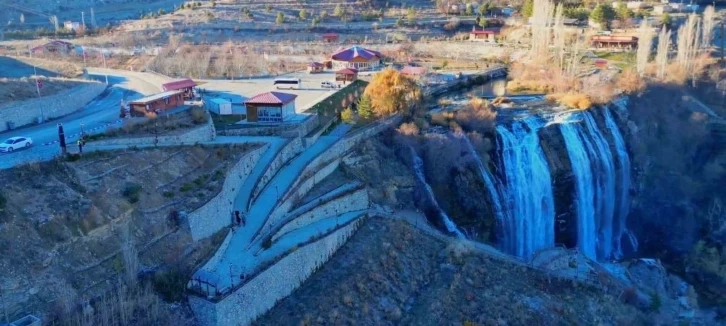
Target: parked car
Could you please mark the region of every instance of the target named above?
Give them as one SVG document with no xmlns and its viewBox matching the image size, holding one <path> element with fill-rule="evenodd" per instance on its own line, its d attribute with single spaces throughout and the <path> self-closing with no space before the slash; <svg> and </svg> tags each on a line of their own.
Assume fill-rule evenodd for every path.
<svg viewBox="0 0 726 326">
<path fill-rule="evenodd" d="M 15 150 L 26 148 L 32 146 L 33 142 L 31 138 L 27 137 L 12 137 L 1 143 L 0 144 L 0 152 L 12 152 Z"/>
<path fill-rule="evenodd" d="M 338 85 L 336 83 L 329 81 L 324 81 L 322 82 L 321 83 L 321 88 L 338 88 Z"/>
</svg>

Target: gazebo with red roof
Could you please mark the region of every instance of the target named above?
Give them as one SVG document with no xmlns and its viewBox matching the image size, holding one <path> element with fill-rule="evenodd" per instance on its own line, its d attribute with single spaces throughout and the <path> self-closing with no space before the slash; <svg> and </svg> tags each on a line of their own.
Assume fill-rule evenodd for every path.
<svg viewBox="0 0 726 326">
<path fill-rule="evenodd" d="M 180 90 L 184 92 L 183 95 L 185 99 L 191 99 L 193 96 L 193 88 L 198 85 L 192 80 L 186 77 L 186 79 L 178 80 L 162 84 L 162 88 L 165 92 L 167 91 Z"/>
<path fill-rule="evenodd" d="M 358 76 L 358 70 L 353 68 L 344 68 L 335 72 L 336 77 L 336 81 L 351 82 L 356 80 Z"/>
<path fill-rule="evenodd" d="M 308 73 L 318 73 L 323 72 L 324 68 L 324 64 L 322 63 L 316 62 L 312 62 L 308 64 Z"/>
<path fill-rule="evenodd" d="M 353 68 L 359 70 L 371 70 L 379 67 L 383 56 L 380 52 L 364 48 L 360 46 L 351 46 L 351 47 L 339 49 L 331 55 L 333 69 Z"/>
<path fill-rule="evenodd" d="M 270 92 L 259 94 L 251 98 L 244 102 L 247 113 L 247 122 L 280 122 L 284 121 L 286 117 L 295 116 L 295 100 L 298 95 L 273 91 Z"/>
</svg>

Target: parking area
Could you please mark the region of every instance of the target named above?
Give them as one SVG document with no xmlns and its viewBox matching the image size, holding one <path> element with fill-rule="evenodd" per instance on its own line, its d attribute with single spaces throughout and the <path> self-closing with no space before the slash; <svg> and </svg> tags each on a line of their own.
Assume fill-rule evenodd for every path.
<svg viewBox="0 0 726 326">
<path fill-rule="evenodd" d="M 243 101 L 256 95 L 267 92 L 274 91 L 293 94 L 297 95 L 295 106 L 297 113 L 302 113 L 317 103 L 338 91 L 339 89 L 322 88 L 321 83 L 325 81 L 335 82 L 335 74 L 332 72 L 326 72 L 315 74 L 309 74 L 306 72 L 299 72 L 275 77 L 265 78 L 257 78 L 241 80 L 211 80 L 201 81 L 199 87 L 206 92 L 210 92 L 217 96 L 228 98 L 232 98 L 234 104 L 235 100 Z M 292 79 L 301 79 L 301 85 L 299 89 L 279 89 L 273 84 L 274 80 L 279 78 Z"/>
</svg>

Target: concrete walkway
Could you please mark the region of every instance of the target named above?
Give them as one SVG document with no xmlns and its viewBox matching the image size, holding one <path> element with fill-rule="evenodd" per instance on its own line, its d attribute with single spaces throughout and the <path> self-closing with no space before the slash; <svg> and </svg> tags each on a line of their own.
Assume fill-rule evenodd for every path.
<svg viewBox="0 0 726 326">
<path fill-rule="evenodd" d="M 351 127 L 347 125 L 340 125 L 331 135 L 320 137 L 316 143 L 292 160 L 280 170 L 266 186 L 254 201 L 247 215 L 246 225 L 233 231 L 232 237 L 226 246 L 217 249 L 223 252 L 220 259 L 212 266 L 205 266 L 196 272 L 193 278 L 205 280 L 216 285 L 219 292 L 232 287 L 239 283 L 240 275 L 246 275 L 253 272 L 255 268 L 275 257 L 278 250 L 283 250 L 276 245 L 265 250 L 256 245 L 252 246 L 252 240 L 265 224 L 270 214 L 279 203 L 281 198 L 300 176 L 308 164 L 342 138 Z M 300 243 L 304 242 L 312 237 L 320 234 L 323 229 L 320 225 L 328 225 L 333 222 L 320 222 L 323 224 L 313 224 L 295 231 L 294 241 L 279 239 L 282 247 L 286 247 L 290 241 Z M 362 214 L 347 215 L 343 214 L 337 218 L 353 218 Z M 241 203 L 245 202 L 238 198 Z M 241 210 L 238 205 L 236 209 Z"/>
</svg>

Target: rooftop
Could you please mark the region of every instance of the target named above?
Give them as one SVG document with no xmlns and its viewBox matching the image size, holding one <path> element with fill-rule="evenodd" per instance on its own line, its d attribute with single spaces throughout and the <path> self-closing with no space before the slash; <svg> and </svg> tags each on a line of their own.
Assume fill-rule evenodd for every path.
<svg viewBox="0 0 726 326">
<path fill-rule="evenodd" d="M 338 50 L 331 56 L 333 60 L 344 61 L 350 61 L 354 59 L 359 57 L 366 60 L 379 59 L 383 57 L 380 52 L 364 48 L 360 46 L 352 46 L 348 48 L 343 48 Z"/>
<path fill-rule="evenodd" d="M 166 83 L 162 85 L 163 90 L 166 91 L 183 89 L 197 86 L 197 84 L 192 80 L 188 78 L 180 80 L 179 80 Z"/>
<path fill-rule="evenodd" d="M 358 73 L 358 70 L 353 68 L 344 68 L 335 72 L 336 74 L 340 74 L 353 75 Z"/>
<path fill-rule="evenodd" d="M 284 105 L 294 101 L 297 96 L 298 95 L 292 94 L 272 91 L 270 92 L 259 94 L 245 101 L 245 104 L 273 104 Z"/>
<path fill-rule="evenodd" d="M 401 71 L 402 74 L 411 75 L 421 75 L 425 74 L 426 70 L 424 67 L 405 66 Z"/>
<path fill-rule="evenodd" d="M 171 90 L 173 91 L 168 91 L 161 93 L 156 94 L 136 100 L 128 102 L 131 104 L 145 104 L 156 101 L 157 100 L 166 98 L 177 94 L 181 94 L 182 92 L 178 90 Z"/>
</svg>

